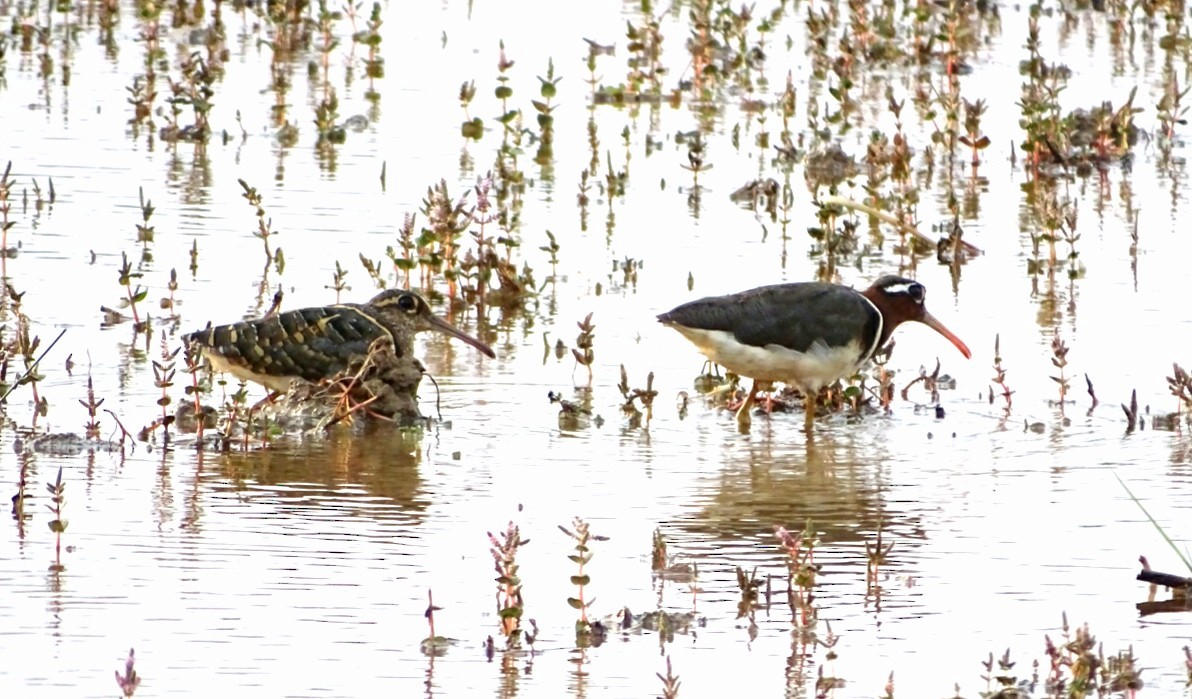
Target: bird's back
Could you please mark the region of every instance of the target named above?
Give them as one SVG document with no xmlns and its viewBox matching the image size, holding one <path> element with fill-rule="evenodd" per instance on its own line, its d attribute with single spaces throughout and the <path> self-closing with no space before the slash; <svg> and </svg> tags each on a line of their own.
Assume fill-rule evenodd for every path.
<svg viewBox="0 0 1192 699">
<path fill-rule="evenodd" d="M 831 347 L 844 347 L 859 337 L 874 337 L 880 329 L 882 318 L 876 307 L 858 291 L 841 285 L 818 282 L 802 282 L 765 286 L 725 296 L 704 298 L 686 303 L 658 316 L 661 323 L 699 330 L 729 332 L 741 344 L 758 347 L 777 345 L 799 352 L 807 352 L 815 344 Z"/>
</svg>

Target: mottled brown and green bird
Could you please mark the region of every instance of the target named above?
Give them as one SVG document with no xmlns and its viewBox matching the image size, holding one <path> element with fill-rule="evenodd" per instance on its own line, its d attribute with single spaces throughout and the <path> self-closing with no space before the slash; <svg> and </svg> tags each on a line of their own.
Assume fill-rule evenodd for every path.
<svg viewBox="0 0 1192 699">
<path fill-rule="evenodd" d="M 262 318 L 206 328 L 183 336 L 183 341 L 198 348 L 214 370 L 260 384 L 273 391 L 286 392 L 296 378 L 313 383 L 332 378 L 347 368 L 352 360 L 363 358 L 376 340 L 385 339 L 392 341 L 396 355 L 401 358 L 412 353 L 414 336 L 422 331 L 437 331 L 458 338 L 493 359 L 496 355 L 487 344 L 463 332 L 435 314 L 422 296 L 410 290 L 390 289 L 382 292 L 365 303 L 346 303 L 286 311 Z"/>
</svg>

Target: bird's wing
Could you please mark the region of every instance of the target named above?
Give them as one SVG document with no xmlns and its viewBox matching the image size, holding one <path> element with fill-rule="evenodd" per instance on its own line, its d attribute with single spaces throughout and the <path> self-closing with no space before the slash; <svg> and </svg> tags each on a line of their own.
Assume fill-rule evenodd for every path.
<svg viewBox="0 0 1192 699">
<path fill-rule="evenodd" d="M 844 286 L 814 282 L 766 286 L 726 296 L 705 298 L 684 304 L 658 318 L 663 322 L 710 330 L 718 330 L 732 333 L 737 340 L 747 345 L 760 346 L 775 344 L 805 353 L 817 341 L 829 347 L 841 347 L 860 337 L 869 337 L 878 330 L 881 322 L 880 313 L 861 293 Z"/>
<path fill-rule="evenodd" d="M 351 306 L 327 306 L 293 310 L 254 320 L 207 328 L 190 334 L 184 338 L 218 355 L 231 364 L 242 366 L 258 374 L 298 377 L 311 381 L 329 378 L 346 368 L 351 358 L 365 356 L 372 341 L 389 334 L 366 314 Z"/>
</svg>

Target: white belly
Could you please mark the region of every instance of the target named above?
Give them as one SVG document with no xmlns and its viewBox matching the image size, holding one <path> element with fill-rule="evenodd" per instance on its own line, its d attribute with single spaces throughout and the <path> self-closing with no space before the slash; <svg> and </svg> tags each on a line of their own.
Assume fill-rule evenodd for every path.
<svg viewBox="0 0 1192 699">
<path fill-rule="evenodd" d="M 203 354 L 210 363 L 213 371 L 230 374 L 241 380 L 254 382 L 264 386 L 271 391 L 286 393 L 295 379 L 289 377 L 257 373 L 239 363 L 235 363 L 213 351 L 204 349 Z"/>
<path fill-rule="evenodd" d="M 757 380 L 783 382 L 794 386 L 803 392 L 816 392 L 824 386 L 851 375 L 858 369 L 862 349 L 855 341 L 844 347 L 829 348 L 819 341 L 815 342 L 807 352 L 800 352 L 777 345 L 758 347 L 741 344 L 730 332 L 704 330 L 671 325 L 698 348 L 707 358 L 735 374 Z"/>
</svg>

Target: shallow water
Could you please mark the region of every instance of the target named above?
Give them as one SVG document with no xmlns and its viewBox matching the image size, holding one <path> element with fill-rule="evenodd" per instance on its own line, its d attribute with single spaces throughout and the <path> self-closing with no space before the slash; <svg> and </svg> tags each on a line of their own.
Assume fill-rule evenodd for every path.
<svg viewBox="0 0 1192 699">
<path fill-rule="evenodd" d="M 899 398 L 889 414 L 823 418 L 807 439 L 799 410 L 755 417 L 751 435 L 692 391 L 701 356 L 653 315 L 693 297 L 814 276 L 820 260 L 806 231 L 816 216 L 799 164 L 784 173 L 753 140 L 759 129 L 782 130 L 773 110 L 764 124 L 740 105 L 746 99 L 776 100 L 790 70 L 798 90 L 794 130 L 806 132 L 808 96 L 827 104 L 826 86 L 806 67 L 806 5 L 790 12 L 767 41 L 766 88 L 726 90 L 711 117 L 689 104 L 591 109 L 583 37 L 618 46 L 595 72 L 615 86 L 625 71 L 625 22 L 642 22 L 636 4 L 586 3 L 562 14 L 545 2 L 521 10 L 484 2 L 401 4 L 384 9 L 386 74 L 375 106 L 347 36 L 333 61 L 341 118 L 365 114 L 370 125 L 325 156 L 314 147 L 312 107 L 321 90 L 296 60 L 288 117 L 301 128 L 297 146 L 282 146 L 270 117 L 269 49 L 258 44 L 254 17 L 224 9 L 230 53 L 211 119 L 218 134 L 204 151 L 131 132 L 126 89 L 144 65 L 134 6 L 122 6 L 116 56 L 106 56 L 92 21 L 70 46 L 71 84 L 39 78 L 37 56 L 8 41 L 0 99 L 1 143 L 16 180 L 6 273 L 44 345 L 67 330 L 41 366 L 48 413 L 35 419 L 28 387 L 17 388 L 7 405 L 0 476 L 14 493 L 22 465 L 28 468 L 32 518 L 0 529 L 0 687 L 6 696 L 114 697 L 113 674 L 133 646 L 144 682 L 136 696 L 209 696 L 254 689 L 267 696 L 656 696 L 669 655 L 683 696 L 814 696 L 817 672 L 847 681 L 831 697 L 877 697 L 893 671 L 899 696 L 973 696 L 985 688 L 980 661 L 1009 649 L 1022 679 L 1063 622 L 1088 623 L 1109 654 L 1132 647 L 1152 697 L 1185 692 L 1186 614 L 1138 615 L 1148 590 L 1134 579 L 1139 554 L 1175 574 L 1182 566 L 1113 475 L 1120 475 L 1178 542 L 1192 507 L 1189 433 L 1126 429 L 1120 407 L 1134 389 L 1155 414 L 1176 408 L 1164 382 L 1192 336 L 1181 280 L 1192 245 L 1183 229 L 1188 197 L 1182 139 L 1165 155 L 1154 137 L 1135 146 L 1133 164 L 1070 180 L 1066 194 L 1078 204 L 1080 278 L 1028 274 L 1034 220 L 1026 203 L 1017 108 L 1027 9 L 1009 5 L 985 21 L 960 92 L 989 102 L 979 179 L 958 166 L 965 237 L 984 253 L 954 271 L 927 255 L 915 264 L 861 226 L 864 249 L 837 266 L 838 281 L 859 286 L 886 272 L 911 273 L 930 289 L 929 307 L 975 351 L 969 362 L 922 326 L 900 328 L 893 362 L 899 388 L 938 357 L 958 388 L 943 392 L 944 419 Z M 549 58 L 560 76 L 553 163 L 539 167 L 527 142 L 519 254 L 542 282 L 549 274 L 546 229 L 560 242 L 558 276 L 523 313 L 456 314 L 454 321 L 493 344 L 497 361 L 439 337 L 421 337 L 418 350 L 439 387 L 442 417 L 417 443 L 380 424 L 277 438 L 268 448 L 217 454 L 153 445 L 73 456 L 21 451 L 33 432 L 83 432 L 86 382 L 132 433 L 159 417 L 152 362 L 186 330 L 261 314 L 279 284 L 288 308 L 329 303 L 336 261 L 349 271 L 344 299 L 367 299 L 374 290 L 357 257 L 379 260 L 432 184 L 444 178 L 459 197 L 490 169 L 501 137 L 495 88 L 498 39 L 505 42 L 516 106 L 530 112 Z M 1064 109 L 1137 95 L 1139 126 L 1153 130 L 1166 60 L 1184 85 L 1188 65 L 1155 45 L 1162 29 L 1135 17 L 1136 43 L 1110 45 L 1107 15 L 1076 10 L 1040 19 L 1045 55 L 1073 67 Z M 588 569 L 593 614 L 695 611 L 697 624 L 665 643 L 654 632 L 615 634 L 601 647 L 575 648 L 571 541 L 557 530 L 579 515 L 601 536 Z M 484 639 L 499 636 L 489 539 L 512 520 L 530 541 L 519 555 L 527 613 L 540 630 L 533 654 L 484 657 Z M 817 533 L 816 635 L 839 637 L 833 650 L 801 643 L 785 603 L 786 563 L 773 526 L 799 531 L 809 520 Z M 574 400 L 587 372 L 545 346 L 575 342 L 576 322 L 592 311 L 596 329 L 592 426 L 561 429 L 549 390 Z M 906 100 L 919 83 L 910 69 L 876 68 L 859 79 L 861 124 L 838 140 L 860 158 L 872 128 L 891 130 L 884 90 Z M 138 265 L 155 320 L 150 340 L 127 323 L 103 328 L 99 305 L 119 306 L 121 253 Z M 794 203 L 788 228 L 731 202 L 728 194 L 758 175 L 791 182 Z M 686 4 L 660 12 L 668 86 L 690 71 Z M 631 426 L 619 412 L 619 366 L 639 388 L 650 371 L 659 394 L 648 430 Z M 283 272 L 267 266 L 238 177 L 260 190 L 286 260 Z M 56 573 L 45 486 L 61 466 L 67 489 L 64 570 Z M 944 165 L 917 174 L 924 232 L 948 220 Z M 756 630 L 737 616 L 737 567 L 771 580 L 771 605 L 756 612 Z M 650 573 L 650 542 L 658 528 L 676 561 L 698 565 L 698 579 L 658 581 Z M 680 134 L 704 125 L 708 163 L 696 200 Z M 1068 344 L 1072 392 L 1061 416 L 1049 346 L 1057 330 Z M 479 91 L 468 112 L 487 121 L 484 141 L 461 138 L 458 84 L 470 79 Z M 434 591 L 436 632 L 460 641 L 442 658 L 422 655 L 428 589 Z M 1014 396 L 1012 409 L 988 401 L 995 335 Z M 600 140 L 585 227 L 575 199 L 590 159 L 589 118 Z M 136 237 L 138 187 L 156 208 L 147 260 Z M 866 584 L 866 546 L 894 542 L 875 591 Z M 629 173 L 627 193 L 609 198 L 599 188 L 609 163 Z M 908 103 L 903 121 L 920 153 L 931 133 Z M 178 321 L 155 307 L 177 269 Z M 181 28 L 165 44 L 171 71 L 191 49 Z M 38 210 L 31 189 L 51 177 L 58 199 Z M 55 15 L 53 55 L 63 65 L 61 16 Z M 615 265 L 629 258 L 642 263 L 632 284 Z M 423 412 L 435 413 L 436 389 L 423 382 Z M 112 415 L 99 413 L 104 438 L 119 433 Z M 1092 408 L 1083 377 L 1088 373 L 1101 404 Z"/>
</svg>

